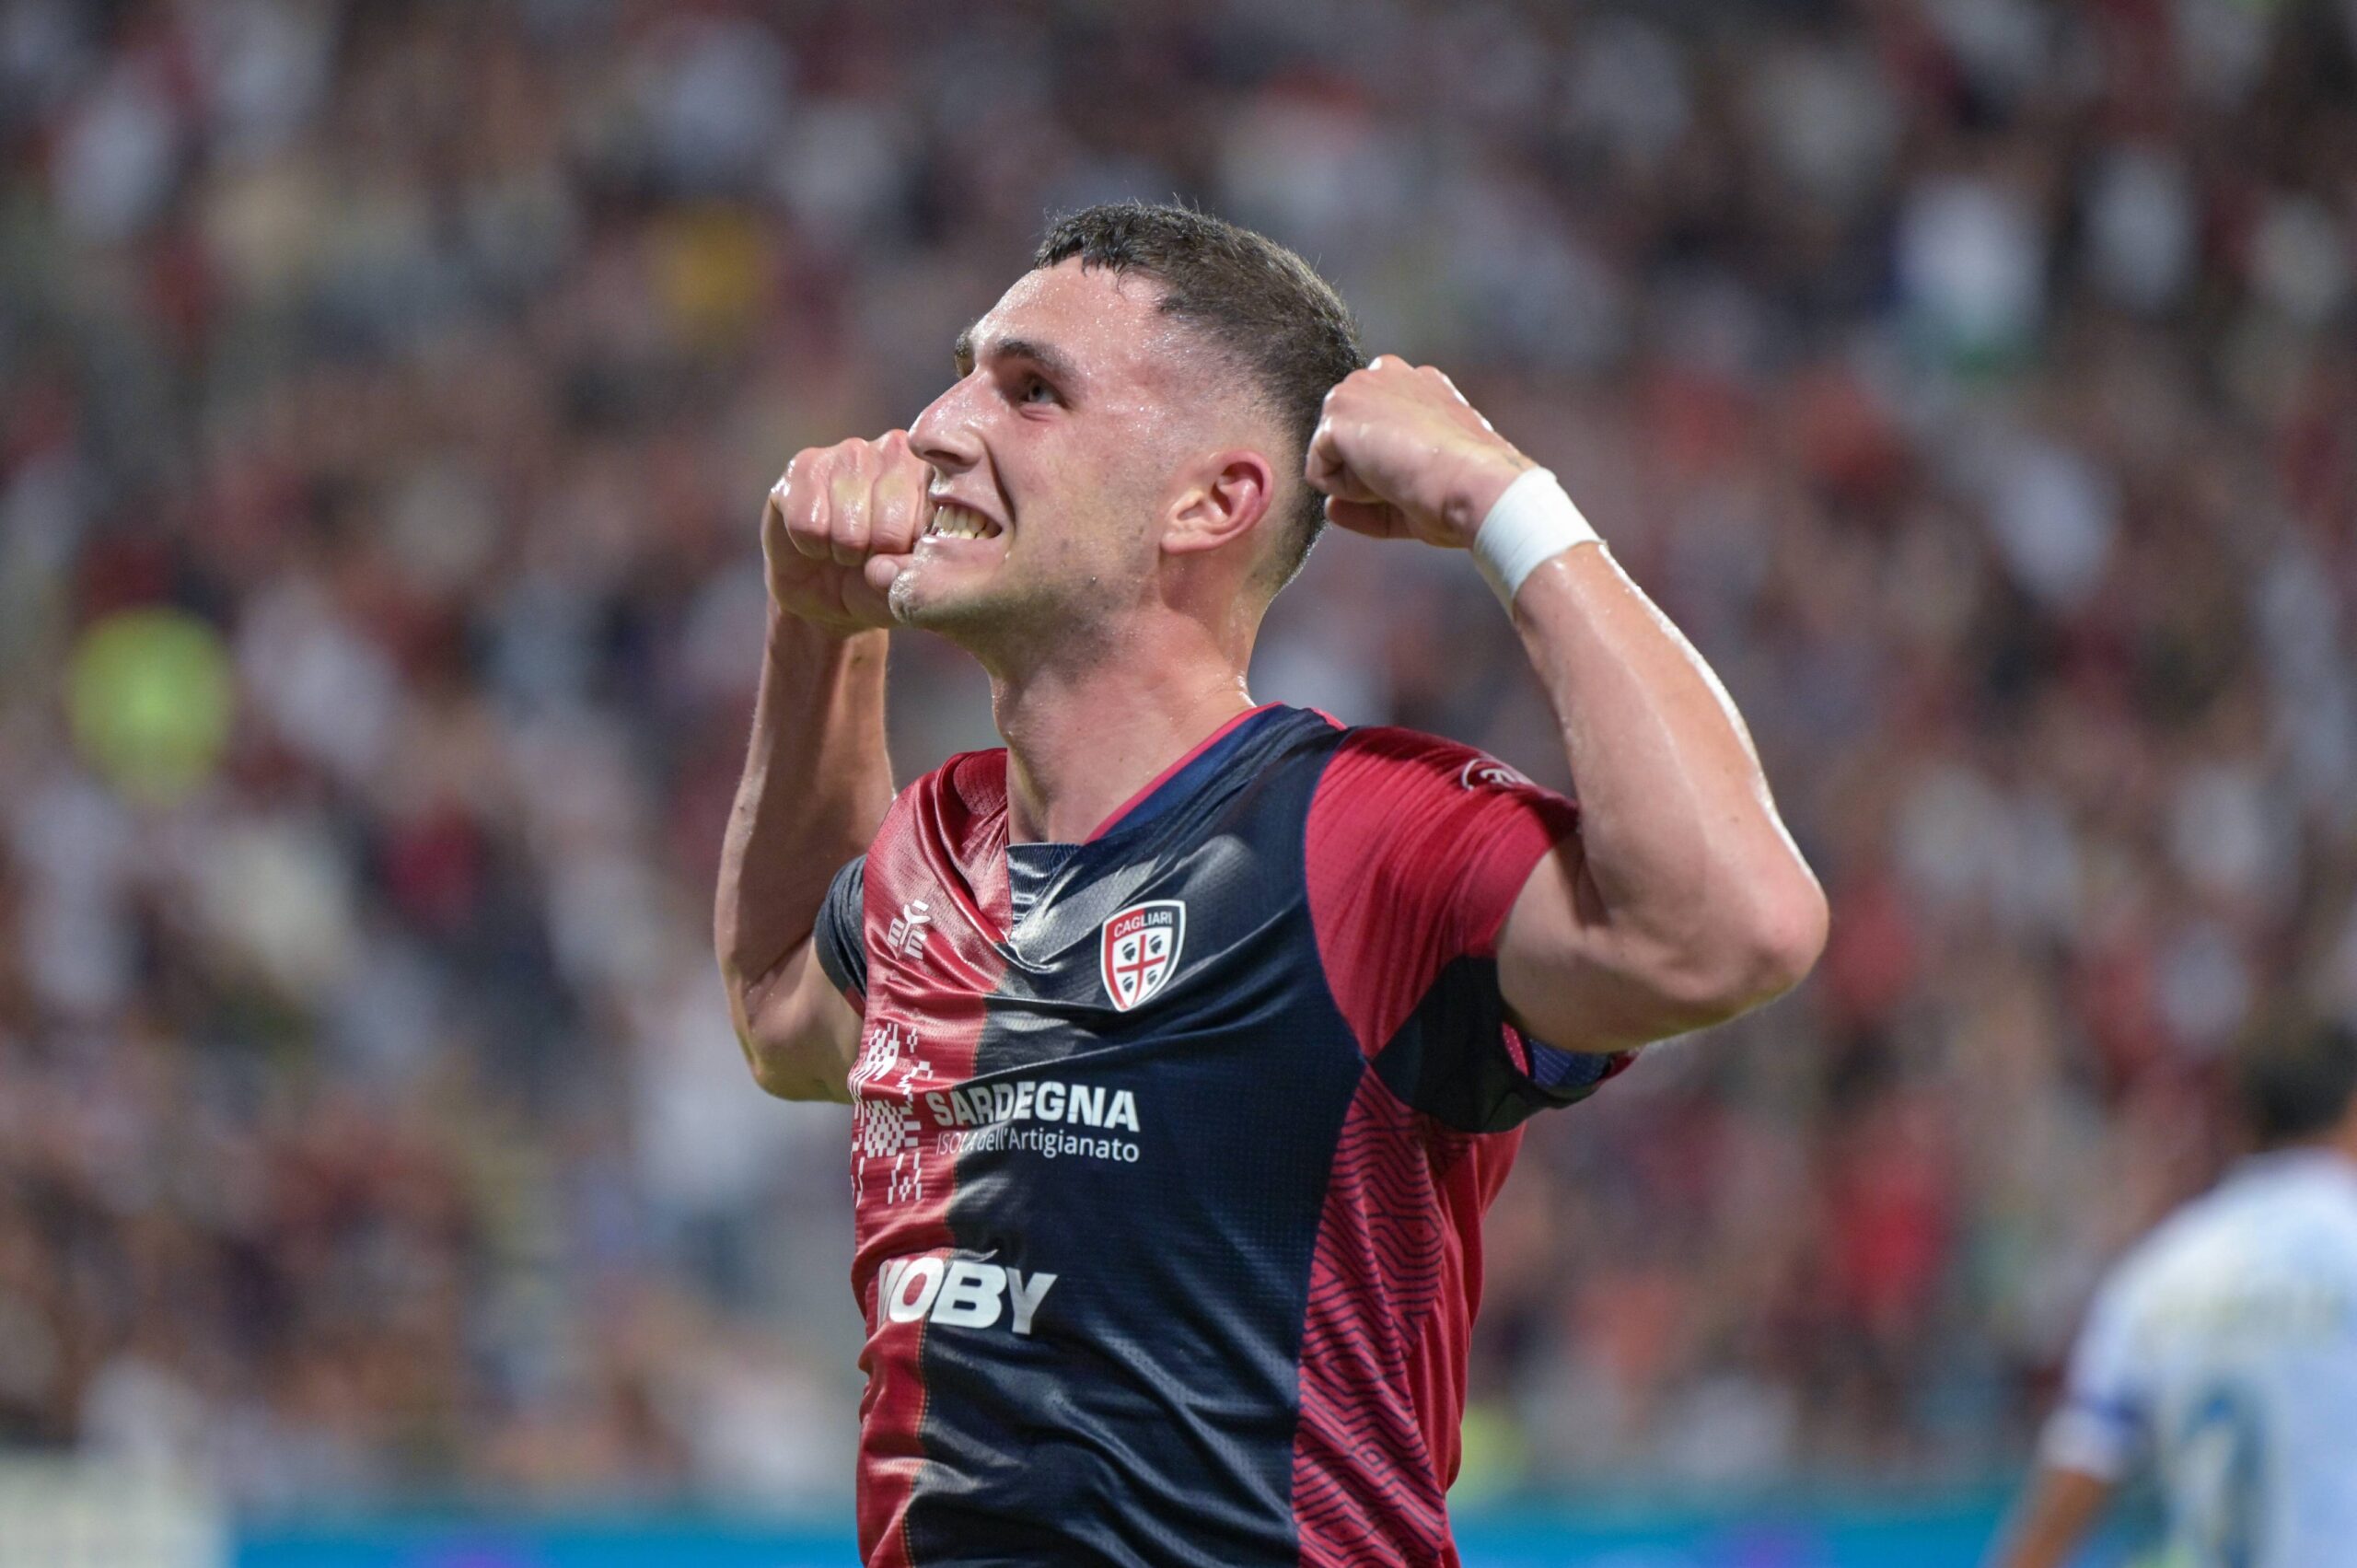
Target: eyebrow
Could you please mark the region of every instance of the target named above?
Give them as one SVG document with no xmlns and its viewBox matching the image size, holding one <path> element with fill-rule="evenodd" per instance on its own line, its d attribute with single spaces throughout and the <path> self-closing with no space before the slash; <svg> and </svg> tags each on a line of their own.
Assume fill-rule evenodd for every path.
<svg viewBox="0 0 2357 1568">
<path fill-rule="evenodd" d="M 998 338 L 989 344 L 991 355 L 996 359 L 1016 359 L 1029 361 L 1044 372 L 1051 379 L 1069 384 L 1078 379 L 1077 368 L 1062 352 L 1051 344 L 1022 338 Z M 956 366 L 961 375 L 970 373 L 977 359 L 973 331 L 970 327 L 959 332 L 952 348 Z"/>
</svg>

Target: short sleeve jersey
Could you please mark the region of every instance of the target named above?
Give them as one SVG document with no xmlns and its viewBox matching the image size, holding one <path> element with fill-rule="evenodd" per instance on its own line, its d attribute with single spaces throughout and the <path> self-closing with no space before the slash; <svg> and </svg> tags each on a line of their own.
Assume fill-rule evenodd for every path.
<svg viewBox="0 0 2357 1568">
<path fill-rule="evenodd" d="M 2166 1222 L 2120 1265 L 2099 1293 L 2073 1356 L 2064 1401 L 2046 1432 L 2045 1455 L 2049 1463 L 2113 1481 L 2148 1466 L 2160 1482 L 2174 1543 L 2188 1562 L 2256 1568 L 2357 1568 L 2357 1165 L 2328 1153 L 2262 1156 Z"/>
<path fill-rule="evenodd" d="M 1457 1469 L 1468 1334 L 1481 1284 L 1480 1223 L 1532 1112 L 1583 1098 L 1623 1062 L 1525 1040 L 1506 1020 L 1496 977 L 1496 934 L 1538 859 L 1577 829 L 1574 807 L 1473 750 L 1401 730 L 1341 728 L 1317 713 L 1272 706 L 1247 713 L 1172 768 L 1083 843 L 1008 845 L 1004 752 L 960 755 L 900 795 L 866 855 L 838 877 L 817 937 L 822 962 L 864 1015 L 853 1093 L 854 1288 L 867 1321 L 857 1501 L 861 1552 L 868 1568 L 1030 1568 L 1039 1563 L 1225 1568 L 1302 1563 L 1425 1568 L 1456 1562 L 1443 1499 Z"/>
</svg>

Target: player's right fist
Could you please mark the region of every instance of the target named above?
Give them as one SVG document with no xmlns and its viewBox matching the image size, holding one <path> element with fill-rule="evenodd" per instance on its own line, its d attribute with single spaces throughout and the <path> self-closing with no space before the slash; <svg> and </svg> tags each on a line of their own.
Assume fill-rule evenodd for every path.
<svg viewBox="0 0 2357 1568">
<path fill-rule="evenodd" d="M 762 517 L 761 537 L 770 595 L 781 610 L 838 634 L 892 624 L 888 591 L 925 525 L 932 470 L 911 449 L 906 431 L 893 430 L 875 441 L 855 439 L 798 452 L 769 494 Z"/>
</svg>

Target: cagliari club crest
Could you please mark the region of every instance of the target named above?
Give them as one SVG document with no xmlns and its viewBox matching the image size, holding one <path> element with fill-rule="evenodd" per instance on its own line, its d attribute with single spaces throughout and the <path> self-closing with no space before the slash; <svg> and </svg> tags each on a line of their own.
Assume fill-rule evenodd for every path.
<svg viewBox="0 0 2357 1568">
<path fill-rule="evenodd" d="M 1117 1010 L 1127 1012 L 1148 1000 L 1166 985 L 1180 958 L 1186 912 L 1182 900 L 1165 900 L 1140 903 L 1119 912 L 1103 924 L 1100 947 L 1100 973 L 1108 993 Z"/>
</svg>

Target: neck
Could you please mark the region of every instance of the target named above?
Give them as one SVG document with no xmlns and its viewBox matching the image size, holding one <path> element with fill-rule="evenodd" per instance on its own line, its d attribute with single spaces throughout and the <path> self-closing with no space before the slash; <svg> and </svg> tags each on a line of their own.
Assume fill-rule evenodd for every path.
<svg viewBox="0 0 2357 1568">
<path fill-rule="evenodd" d="M 1249 650 L 1225 651 L 1190 621 L 1110 639 L 1080 656 L 993 673 L 993 712 L 997 727 L 1008 745 L 1009 842 L 1079 842 L 1166 769 L 1230 720 L 1253 706 L 1244 678 Z"/>
</svg>

